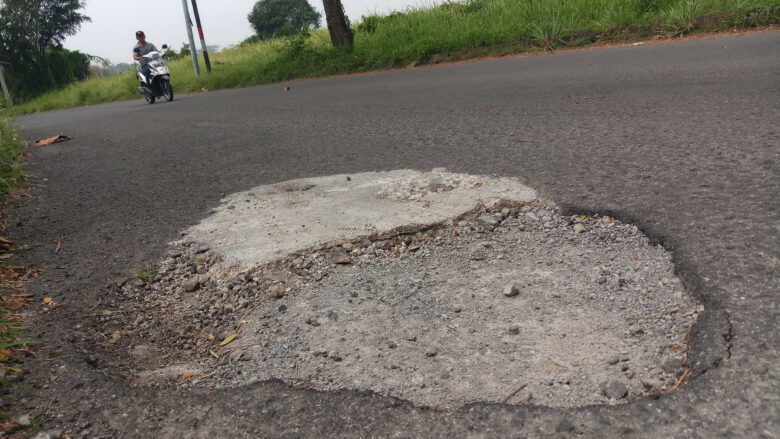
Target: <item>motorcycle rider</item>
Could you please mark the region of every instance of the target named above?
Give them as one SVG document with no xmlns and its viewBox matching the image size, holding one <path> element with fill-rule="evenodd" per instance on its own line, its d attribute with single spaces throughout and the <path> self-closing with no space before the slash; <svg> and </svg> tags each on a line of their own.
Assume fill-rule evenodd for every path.
<svg viewBox="0 0 780 439">
<path fill-rule="evenodd" d="M 148 84 L 151 72 L 147 61 L 143 56 L 147 54 L 158 50 L 154 44 L 147 42 L 143 31 L 136 31 L 136 38 L 138 43 L 133 50 L 133 59 L 140 63 L 139 70 L 144 77 L 147 83 L 142 85 L 149 86 L 152 84 Z"/>
</svg>

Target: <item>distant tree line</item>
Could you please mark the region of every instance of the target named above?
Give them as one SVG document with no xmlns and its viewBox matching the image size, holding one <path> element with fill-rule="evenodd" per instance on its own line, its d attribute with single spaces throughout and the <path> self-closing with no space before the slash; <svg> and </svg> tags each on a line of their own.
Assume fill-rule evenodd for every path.
<svg viewBox="0 0 780 439">
<path fill-rule="evenodd" d="M 73 35 L 78 31 L 82 23 L 91 20 L 80 12 L 87 5 L 85 0 L 0 0 L 0 62 L 6 72 L 12 93 L 17 100 L 24 100 L 88 77 L 90 73 L 91 56 L 75 51 L 63 49 L 62 44 L 66 37 Z"/>
</svg>

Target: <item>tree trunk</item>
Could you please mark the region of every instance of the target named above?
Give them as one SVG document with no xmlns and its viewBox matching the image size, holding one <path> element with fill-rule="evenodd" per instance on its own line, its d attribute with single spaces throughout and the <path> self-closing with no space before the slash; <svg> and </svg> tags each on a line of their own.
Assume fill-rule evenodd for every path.
<svg viewBox="0 0 780 439">
<path fill-rule="evenodd" d="M 323 4 L 326 16 L 327 23 L 332 42 L 335 47 L 346 47 L 351 51 L 353 47 L 353 35 L 351 29 L 347 24 L 341 0 L 323 0 Z"/>
</svg>

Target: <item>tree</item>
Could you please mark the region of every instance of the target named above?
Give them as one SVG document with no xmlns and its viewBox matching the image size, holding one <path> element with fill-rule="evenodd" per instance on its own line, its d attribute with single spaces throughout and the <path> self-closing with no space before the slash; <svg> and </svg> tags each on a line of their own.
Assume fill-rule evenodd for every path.
<svg viewBox="0 0 780 439">
<path fill-rule="evenodd" d="M 321 15 L 305 0 L 259 0 L 254 6 L 248 18 L 259 39 L 265 39 L 277 36 L 286 36 L 319 27 Z"/>
<path fill-rule="evenodd" d="M 83 22 L 91 20 L 79 11 L 87 4 L 85 0 L 6 0 L 0 4 L 0 61 L 9 64 L 9 77 L 15 94 L 22 98 L 35 96 L 75 80 L 84 79 L 89 73 L 90 56 L 74 51 L 65 50 L 61 46 L 66 37 L 76 33 Z"/>
<path fill-rule="evenodd" d="M 82 23 L 91 19 L 80 12 L 86 5 L 86 0 L 5 0 L 0 13 L 0 28 L 5 33 L 20 40 L 31 48 L 38 58 L 42 58 L 48 46 L 60 46 L 67 36 L 74 35 L 80 28 Z"/>
<path fill-rule="evenodd" d="M 344 47 L 351 51 L 353 47 L 353 34 L 345 15 L 341 0 L 323 0 L 323 4 L 325 12 L 328 28 L 331 38 L 332 44 L 336 47 Z"/>
</svg>

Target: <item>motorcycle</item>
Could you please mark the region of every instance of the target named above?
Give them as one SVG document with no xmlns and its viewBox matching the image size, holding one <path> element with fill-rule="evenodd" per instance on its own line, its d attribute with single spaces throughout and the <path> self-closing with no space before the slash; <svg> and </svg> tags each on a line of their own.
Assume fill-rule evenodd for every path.
<svg viewBox="0 0 780 439">
<path fill-rule="evenodd" d="M 169 69 L 165 61 L 165 57 L 164 53 L 154 51 L 142 56 L 147 62 L 150 69 L 149 79 L 141 73 L 141 65 L 139 62 L 137 73 L 141 86 L 137 88 L 139 92 L 145 96 L 146 101 L 150 104 L 154 104 L 157 97 L 163 97 L 168 101 L 172 101 L 174 97 L 173 89 L 170 83 L 170 74 Z M 163 50 L 167 49 L 168 45 L 162 45 Z"/>
</svg>

